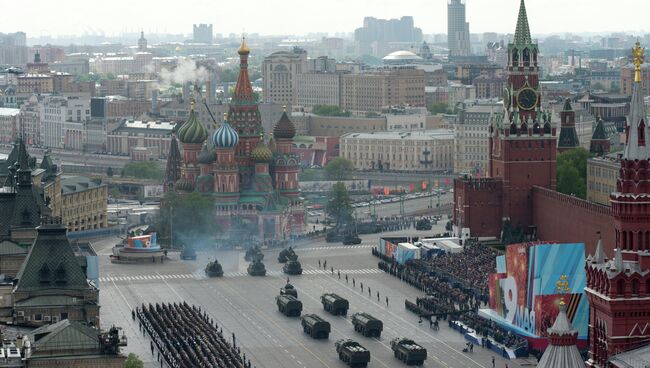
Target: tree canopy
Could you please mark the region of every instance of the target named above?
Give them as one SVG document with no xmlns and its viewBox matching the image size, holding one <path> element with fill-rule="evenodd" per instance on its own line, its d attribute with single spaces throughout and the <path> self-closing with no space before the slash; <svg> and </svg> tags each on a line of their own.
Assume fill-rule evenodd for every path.
<svg viewBox="0 0 650 368">
<path fill-rule="evenodd" d="M 585 148 L 577 148 L 561 153 L 557 158 L 557 191 L 565 194 L 574 195 L 579 198 L 586 199 L 586 192 L 587 160 L 591 155 Z"/>
<path fill-rule="evenodd" d="M 433 115 L 441 113 L 444 114 L 450 114 L 454 112 L 449 108 L 447 104 L 442 102 L 435 102 L 430 105 L 428 109 Z"/>
<path fill-rule="evenodd" d="M 346 110 L 342 110 L 339 106 L 333 105 L 315 105 L 312 110 L 312 113 L 316 115 L 323 116 L 346 117 L 351 116 L 351 112 Z"/>
<path fill-rule="evenodd" d="M 155 221 L 155 227 L 161 239 L 166 239 L 169 244 L 170 236 L 170 225 L 172 225 L 174 238 L 174 247 L 179 247 L 183 245 L 198 247 L 212 244 L 218 230 L 215 225 L 214 216 L 214 199 L 196 192 L 180 195 L 173 192 L 166 192 L 163 198 L 160 212 Z"/>
<path fill-rule="evenodd" d="M 163 169 L 159 166 L 157 162 L 153 161 L 140 161 L 138 162 L 131 162 L 124 166 L 122 172 L 122 176 L 127 177 L 132 177 L 142 179 L 149 179 L 162 180 L 164 175 Z"/>
<path fill-rule="evenodd" d="M 336 157 L 327 163 L 325 167 L 325 173 L 328 180 L 334 180 L 339 181 L 344 180 L 348 180 L 351 176 L 352 171 L 354 170 L 354 166 L 351 161 L 343 157 Z"/>
<path fill-rule="evenodd" d="M 133 353 L 129 353 L 124 366 L 126 368 L 141 368 L 145 367 L 143 362 L 139 357 L 139 356 Z"/>
<path fill-rule="evenodd" d="M 326 213 L 331 219 L 335 221 L 337 228 L 351 222 L 353 217 L 353 209 L 349 195 L 345 185 L 341 182 L 337 182 L 332 188 L 329 194 L 326 209 Z"/>
</svg>

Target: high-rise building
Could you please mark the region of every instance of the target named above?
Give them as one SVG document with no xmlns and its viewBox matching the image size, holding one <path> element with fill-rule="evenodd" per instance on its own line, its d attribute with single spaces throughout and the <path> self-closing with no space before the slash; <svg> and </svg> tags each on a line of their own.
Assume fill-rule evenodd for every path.
<svg viewBox="0 0 650 368">
<path fill-rule="evenodd" d="M 295 47 L 290 51 L 282 51 L 276 52 L 266 57 L 263 62 L 262 69 L 264 85 L 263 92 L 263 101 L 269 103 L 274 103 L 282 105 L 291 105 L 295 104 L 296 98 L 295 94 L 296 88 L 296 76 L 301 73 L 306 72 L 307 64 L 307 52 L 299 47 Z"/>
<path fill-rule="evenodd" d="M 147 40 L 144 36 L 144 32 L 142 30 L 141 33 L 139 40 L 138 38 L 138 51 L 143 52 L 147 51 Z"/>
<path fill-rule="evenodd" d="M 458 56 L 469 56 L 471 53 L 470 39 L 469 24 L 466 20 L 466 5 L 464 0 L 450 0 L 448 3 L 448 47 L 449 48 L 451 57 Z"/>
<path fill-rule="evenodd" d="M 489 129 L 495 114 L 500 111 L 500 105 L 477 105 L 461 109 L 458 114 L 458 120 L 454 127 L 455 136 L 454 157 L 454 172 L 459 173 L 470 173 L 479 176 L 486 176 L 489 160 Z"/>
<path fill-rule="evenodd" d="M 210 45 L 213 43 L 213 24 L 193 24 L 193 43 L 202 43 Z"/>
<path fill-rule="evenodd" d="M 422 29 L 414 27 L 413 17 L 409 16 L 404 16 L 399 19 L 379 19 L 372 17 L 365 17 L 363 27 L 355 29 L 355 41 L 358 54 L 367 54 L 382 57 L 391 51 L 388 46 L 390 43 L 419 44 L 422 42 Z"/>
</svg>

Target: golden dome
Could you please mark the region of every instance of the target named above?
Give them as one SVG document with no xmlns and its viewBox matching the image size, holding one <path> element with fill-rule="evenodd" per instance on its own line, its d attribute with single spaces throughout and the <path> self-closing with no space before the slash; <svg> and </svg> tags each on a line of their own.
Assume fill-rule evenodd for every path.
<svg viewBox="0 0 650 368">
<path fill-rule="evenodd" d="M 250 50 L 247 44 L 245 37 L 244 38 L 243 36 L 241 45 L 238 51 L 238 52 L 240 55 L 249 54 L 250 52 Z"/>
</svg>

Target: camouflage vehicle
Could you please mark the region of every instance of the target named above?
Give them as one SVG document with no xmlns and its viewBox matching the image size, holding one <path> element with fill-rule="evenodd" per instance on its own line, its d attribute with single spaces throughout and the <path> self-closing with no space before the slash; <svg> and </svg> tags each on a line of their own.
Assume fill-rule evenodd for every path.
<svg viewBox="0 0 650 368">
<path fill-rule="evenodd" d="M 353 233 L 349 233 L 344 236 L 342 243 L 345 245 L 355 245 L 359 244 L 363 241 L 362 240 L 357 234 Z"/>
<path fill-rule="evenodd" d="M 334 242 L 338 242 L 342 240 L 342 236 L 339 232 L 335 230 L 331 230 L 326 233 L 326 242 L 330 243 Z"/>
<path fill-rule="evenodd" d="M 297 291 L 293 285 L 289 283 L 288 282 L 285 286 L 280 289 L 280 295 L 290 295 L 296 298 L 298 297 L 297 295 Z"/>
<path fill-rule="evenodd" d="M 336 351 L 338 355 L 340 360 L 344 362 L 351 367 L 366 367 L 370 360 L 370 352 L 364 347 L 357 342 L 349 339 L 342 339 L 335 342 Z"/>
<path fill-rule="evenodd" d="M 430 221 L 427 219 L 420 219 L 422 220 L 418 220 L 415 225 L 416 230 L 421 231 L 427 231 L 432 229 L 432 225 Z"/>
<path fill-rule="evenodd" d="M 224 273 L 222 267 L 216 258 L 215 260 L 208 263 L 205 268 L 205 272 L 208 277 L 219 277 L 223 276 Z"/>
<path fill-rule="evenodd" d="M 349 302 L 345 299 L 336 294 L 332 293 L 326 293 L 321 296 L 321 303 L 323 304 L 324 310 L 334 315 L 347 315 L 347 311 L 349 307 Z"/>
<path fill-rule="evenodd" d="M 255 260 L 249 264 L 247 270 L 248 274 L 252 276 L 264 276 L 266 275 L 266 271 L 265 266 L 260 260 Z"/>
<path fill-rule="evenodd" d="M 365 313 L 356 313 L 352 315 L 352 322 L 354 326 L 355 331 L 362 333 L 365 337 L 375 337 L 379 338 L 383 329 L 383 325 L 382 321 L 376 318 L 369 314 Z"/>
<path fill-rule="evenodd" d="M 281 250 L 278 256 L 278 262 L 283 263 L 284 263 L 290 260 L 292 255 L 295 255 L 295 251 L 291 248 L 293 247 L 290 247 L 286 249 Z"/>
<path fill-rule="evenodd" d="M 300 316 L 302 311 L 303 306 L 301 301 L 294 297 L 289 295 L 277 295 L 276 298 L 276 303 L 278 307 L 278 310 L 286 316 Z"/>
<path fill-rule="evenodd" d="M 296 259 L 298 259 L 298 256 L 294 253 L 293 253 L 289 255 L 289 260 L 285 263 L 283 267 L 283 271 L 285 274 L 292 275 L 298 275 L 302 274 L 302 268 L 300 262 Z"/>
<path fill-rule="evenodd" d="M 196 260 L 197 258 L 196 251 L 193 246 L 190 246 L 184 245 L 180 253 L 180 258 L 183 260 Z"/>
<path fill-rule="evenodd" d="M 398 337 L 390 341 L 390 345 L 395 357 L 403 362 L 408 365 L 423 365 L 424 361 L 427 357 L 427 350 L 423 347 L 412 340 L 405 338 Z"/>
<path fill-rule="evenodd" d="M 245 256 L 245 260 L 249 262 L 253 260 L 257 257 L 260 261 L 262 261 L 264 257 L 264 255 L 261 250 L 259 246 L 254 246 L 246 250 Z"/>
<path fill-rule="evenodd" d="M 312 338 L 317 339 L 323 338 L 328 339 L 331 328 L 330 324 L 319 316 L 315 314 L 307 314 L 302 316 L 301 320 L 301 324 L 305 333 L 309 334 Z"/>
</svg>

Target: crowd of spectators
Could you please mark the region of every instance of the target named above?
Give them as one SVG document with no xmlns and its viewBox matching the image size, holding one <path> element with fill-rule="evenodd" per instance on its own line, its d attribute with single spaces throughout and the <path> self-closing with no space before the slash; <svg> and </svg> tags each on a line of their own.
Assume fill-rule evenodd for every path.
<svg viewBox="0 0 650 368">
<path fill-rule="evenodd" d="M 475 312 L 461 314 L 459 317 L 449 321 L 451 323 L 456 320 L 473 329 L 478 336 L 487 339 L 491 339 L 499 344 L 514 350 L 520 347 L 527 345 L 527 340 L 502 328 L 494 322 L 481 317 Z"/>
</svg>

